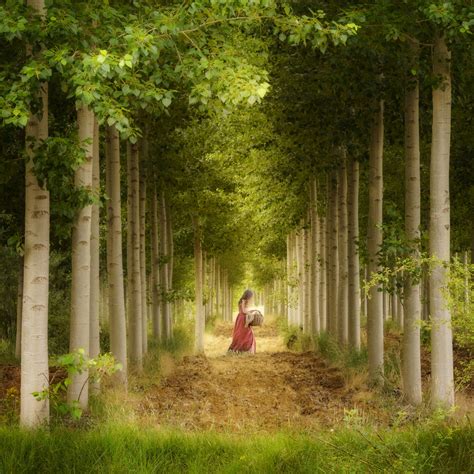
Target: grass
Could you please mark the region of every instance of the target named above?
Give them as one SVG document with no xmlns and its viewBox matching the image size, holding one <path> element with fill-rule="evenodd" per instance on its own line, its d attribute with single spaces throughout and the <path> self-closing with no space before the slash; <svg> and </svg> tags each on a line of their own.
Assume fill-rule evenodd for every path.
<svg viewBox="0 0 474 474">
<path fill-rule="evenodd" d="M 16 429 L 0 428 L 0 472 L 17 474 L 34 472 L 51 473 L 162 473 L 247 473 L 412 472 L 434 472 L 453 473 L 472 472 L 474 465 L 472 447 L 474 443 L 474 431 L 471 427 L 455 428 L 434 426 L 409 430 L 365 433 L 353 430 L 344 430 L 332 433 L 325 432 L 315 435 L 281 433 L 240 437 L 215 433 L 189 434 L 181 432 L 166 432 L 135 427 L 118 425 L 92 429 L 88 431 L 57 429 L 50 431 L 24 431 Z"/>
</svg>

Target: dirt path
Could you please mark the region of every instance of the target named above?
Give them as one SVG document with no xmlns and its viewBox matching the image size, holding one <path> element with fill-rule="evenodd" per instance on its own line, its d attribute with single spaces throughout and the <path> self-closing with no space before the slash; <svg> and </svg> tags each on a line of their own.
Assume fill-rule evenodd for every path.
<svg viewBox="0 0 474 474">
<path fill-rule="evenodd" d="M 313 353 L 293 353 L 286 350 L 274 324 L 256 329 L 257 355 L 224 355 L 229 344 L 232 326 L 220 324 L 212 334 L 206 335 L 206 356 L 186 356 L 161 383 L 147 390 L 138 408 L 138 414 L 145 422 L 155 425 L 171 426 L 192 430 L 212 429 L 233 432 L 270 430 L 286 428 L 293 429 L 308 429 L 339 424 L 344 416 L 344 410 L 356 407 L 363 412 L 370 403 L 371 395 L 346 385 L 344 378 L 339 369 L 328 367 L 325 361 Z"/>
</svg>

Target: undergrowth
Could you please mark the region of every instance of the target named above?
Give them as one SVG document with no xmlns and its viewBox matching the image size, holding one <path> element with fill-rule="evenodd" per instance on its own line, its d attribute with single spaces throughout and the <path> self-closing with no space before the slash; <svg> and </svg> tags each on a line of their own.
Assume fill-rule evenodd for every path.
<svg viewBox="0 0 474 474">
<path fill-rule="evenodd" d="M 116 425 L 86 431 L 58 429 L 48 431 L 28 431 L 0 428 L 0 472 L 17 474 L 38 472 L 53 473 L 127 473 L 131 472 L 142 473 L 303 473 L 428 472 L 453 473 L 472 472 L 474 468 L 472 448 L 474 441 L 474 430 L 469 426 L 452 428 L 444 425 L 405 430 L 366 432 L 346 429 L 330 433 L 305 434 L 283 433 L 237 436 L 208 432 L 197 434 L 170 432 Z"/>
</svg>

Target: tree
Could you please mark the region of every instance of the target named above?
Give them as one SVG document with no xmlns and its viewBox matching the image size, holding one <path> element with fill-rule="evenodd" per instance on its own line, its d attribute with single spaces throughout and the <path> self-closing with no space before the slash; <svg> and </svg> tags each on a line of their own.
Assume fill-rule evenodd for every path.
<svg viewBox="0 0 474 474">
<path fill-rule="evenodd" d="M 49 273 L 49 259 L 50 197 L 45 183 L 39 183 L 35 175 L 34 166 L 35 151 L 39 144 L 48 137 L 48 83 L 41 83 L 37 92 L 40 105 L 37 113 L 31 113 L 26 126 L 26 148 L 28 159 L 26 165 L 25 190 L 25 237 L 21 348 L 21 400 L 20 421 L 23 426 L 36 426 L 49 420 L 49 400 L 36 401 L 32 392 L 40 392 L 49 382 L 47 325 L 48 321 Z M 46 13 L 44 0 L 28 0 L 27 5 L 33 8 L 43 19 Z M 28 46 L 27 54 L 32 55 L 32 46 Z"/>
</svg>

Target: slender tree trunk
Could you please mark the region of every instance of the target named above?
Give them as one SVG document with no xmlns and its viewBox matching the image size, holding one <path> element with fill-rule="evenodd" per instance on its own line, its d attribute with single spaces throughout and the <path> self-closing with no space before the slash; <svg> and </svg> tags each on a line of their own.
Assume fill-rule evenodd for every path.
<svg viewBox="0 0 474 474">
<path fill-rule="evenodd" d="M 87 205 L 78 212 L 73 225 L 72 238 L 71 312 L 70 329 L 70 352 L 80 349 L 84 350 L 85 355 L 89 357 L 91 281 L 91 221 L 92 205 Z M 79 134 L 79 140 L 85 151 L 85 160 L 75 172 L 75 185 L 77 189 L 84 188 L 90 190 L 92 186 L 92 172 L 94 125 L 94 113 L 86 106 L 81 106 L 77 111 Z M 68 402 L 77 401 L 84 410 L 88 407 L 88 370 L 74 376 L 68 388 L 67 398 Z M 85 143 L 86 139 L 91 143 Z"/>
<path fill-rule="evenodd" d="M 384 128 L 383 118 L 384 108 L 383 101 L 380 101 L 372 126 L 369 157 L 369 204 L 368 227 L 368 274 L 369 280 L 374 273 L 379 271 L 380 267 L 378 257 L 378 253 L 382 244 L 383 200 L 383 150 Z M 369 368 L 369 376 L 372 381 L 378 383 L 383 383 L 383 364 L 384 360 L 383 347 L 383 324 L 384 320 L 383 305 L 383 294 L 378 287 L 371 287 L 370 292 L 370 297 L 368 301 L 367 328 Z"/>
<path fill-rule="evenodd" d="M 349 164 L 348 181 L 348 280 L 348 317 L 349 323 L 348 332 L 349 346 L 353 349 L 360 350 L 360 269 L 358 245 L 359 235 L 359 162 L 355 160 L 350 160 Z"/>
<path fill-rule="evenodd" d="M 319 222 L 319 231 L 320 253 L 320 278 L 319 301 L 320 331 L 324 333 L 327 329 L 327 291 L 328 293 L 327 276 L 328 263 L 327 256 L 327 242 L 326 221 L 326 217 L 320 215 Z"/>
<path fill-rule="evenodd" d="M 348 252 L 347 229 L 347 167 L 345 155 L 345 150 L 342 164 L 339 170 L 339 184 L 338 188 L 339 204 L 338 227 L 339 225 L 338 242 L 339 268 L 338 303 L 338 341 L 340 345 L 347 345 L 348 341 Z"/>
<path fill-rule="evenodd" d="M 195 351 L 199 354 L 204 353 L 204 336 L 205 326 L 203 300 L 203 281 L 202 274 L 203 262 L 202 253 L 201 232 L 199 220 L 196 216 L 194 219 L 193 217 L 194 233 L 194 247 L 195 269 L 195 303 L 196 307 L 195 310 L 196 314 L 195 319 Z"/>
<path fill-rule="evenodd" d="M 152 309 L 153 337 L 157 340 L 163 340 L 163 333 L 161 313 L 160 290 L 161 283 L 160 280 L 160 253 L 159 230 L 159 206 L 155 185 L 152 201 L 152 269 Z"/>
<path fill-rule="evenodd" d="M 107 212 L 108 216 L 107 261 L 109 312 L 110 344 L 112 355 L 123 367 L 115 376 L 121 387 L 127 388 L 127 352 L 126 319 L 124 287 L 124 278 L 122 244 L 121 190 L 120 177 L 120 144 L 118 132 L 115 127 L 106 127 L 106 157 L 107 161 L 106 172 L 106 178 L 109 197 Z"/>
<path fill-rule="evenodd" d="M 420 154 L 419 131 L 419 88 L 418 79 L 414 79 L 405 93 L 405 228 L 406 236 L 412 247 L 412 257 L 419 258 L 420 220 Z M 404 394 L 410 404 L 419 405 L 422 401 L 420 346 L 421 298 L 420 289 L 420 284 L 412 279 L 408 273 L 405 279 L 404 289 L 405 315 L 402 349 L 402 385 Z M 418 61 L 418 46 L 413 52 L 417 64 Z"/>
<path fill-rule="evenodd" d="M 97 119 L 94 119 L 94 127 L 92 169 L 92 193 L 97 201 L 92 205 L 91 216 L 91 246 L 90 255 L 91 255 L 90 282 L 90 358 L 96 358 L 100 353 L 100 325 L 99 318 L 100 296 L 100 226 L 100 217 L 98 200 L 100 196 L 100 168 L 99 145 L 99 127 Z M 99 382 L 95 382 L 91 384 L 91 393 L 96 393 L 100 390 L 100 386 Z"/>
<path fill-rule="evenodd" d="M 173 286 L 174 253 L 174 243 L 172 222 L 170 208 L 168 200 L 165 201 L 166 222 L 167 244 L 167 252 L 168 258 L 167 269 L 168 273 L 167 288 L 168 294 L 172 294 L 171 293 Z M 171 301 L 168 301 L 168 337 L 170 340 L 173 336 L 173 317 L 172 306 Z"/>
<path fill-rule="evenodd" d="M 218 317 L 222 317 L 222 315 L 220 309 L 221 299 L 220 295 L 221 289 L 221 271 L 220 266 L 217 262 L 216 265 L 216 314 Z"/>
<path fill-rule="evenodd" d="M 291 321 L 291 283 L 290 285 L 291 279 L 291 238 L 289 233 L 286 237 L 286 314 L 288 325 Z"/>
<path fill-rule="evenodd" d="M 313 334 L 319 334 L 320 330 L 319 297 L 318 299 L 320 282 L 320 263 L 319 226 L 317 207 L 317 182 L 315 176 L 311 183 L 311 263 L 311 312 L 312 330 Z"/>
<path fill-rule="evenodd" d="M 310 241 L 308 225 L 308 216 L 305 221 L 305 225 L 302 231 L 303 243 L 303 305 L 303 328 L 306 333 L 310 333 L 311 329 L 310 310 L 310 278 L 309 265 L 310 245 Z M 275 305 L 274 291 L 273 294 L 273 306 Z M 272 311 L 275 313 L 275 306 Z"/>
<path fill-rule="evenodd" d="M 160 250 L 161 270 L 160 274 L 161 292 L 161 311 L 163 335 L 167 340 L 171 338 L 170 311 L 170 305 L 168 300 L 169 280 L 169 245 L 168 241 L 166 204 L 164 191 L 162 190 L 160 194 Z"/>
<path fill-rule="evenodd" d="M 129 301 L 128 311 L 129 321 L 129 333 L 130 359 L 135 368 L 140 372 L 142 369 L 142 358 L 143 354 L 142 337 L 141 281 L 140 262 L 140 218 L 139 173 L 139 153 L 136 144 L 127 143 L 127 158 L 129 162 L 129 192 L 130 198 L 128 219 L 130 235 L 128 252 L 129 252 L 128 261 L 130 265 L 128 269 Z"/>
<path fill-rule="evenodd" d="M 26 427 L 34 427 L 49 421 L 49 400 L 38 401 L 33 397 L 32 392 L 41 391 L 48 386 L 49 375 L 48 358 L 48 307 L 49 285 L 49 240 L 50 218 L 50 196 L 45 184 L 40 185 L 34 173 L 33 162 L 38 141 L 48 138 L 48 85 L 44 83 L 39 86 L 38 94 L 42 108 L 38 115 L 30 114 L 26 129 L 26 145 L 27 159 L 25 177 L 25 227 L 23 295 L 21 337 L 21 378 L 20 425 Z M 28 0 L 27 5 L 34 9 L 43 18 L 46 13 L 44 0 Z M 32 47 L 28 46 L 27 55 L 32 56 Z"/>
<path fill-rule="evenodd" d="M 304 329 L 304 269 L 304 244 L 303 229 L 300 229 L 297 235 L 297 243 L 298 275 L 298 321 L 297 323 L 300 328 Z"/>
<path fill-rule="evenodd" d="M 141 141 L 140 169 L 139 170 L 139 210 L 140 246 L 140 272 L 141 294 L 141 309 L 142 348 L 143 354 L 146 354 L 148 350 L 148 316 L 147 293 L 146 249 L 146 204 L 147 200 L 146 177 L 146 161 L 148 154 L 148 144 L 146 138 Z"/>
<path fill-rule="evenodd" d="M 338 270 L 338 234 L 337 189 L 337 184 L 336 175 L 334 172 L 330 179 L 328 187 L 329 217 L 328 224 L 328 248 L 329 252 L 328 259 L 329 270 L 328 293 L 328 305 L 327 309 L 328 325 L 328 331 L 333 337 L 337 337 L 337 321 L 338 317 L 337 313 L 338 283 L 339 279 Z"/>
<path fill-rule="evenodd" d="M 450 209 L 449 186 L 450 138 L 451 130 L 451 85 L 450 64 L 451 56 L 444 36 L 437 35 L 435 39 L 433 57 L 433 70 L 434 76 L 441 79 L 442 83 L 433 87 L 432 145 L 431 150 L 430 185 L 430 254 L 439 262 L 434 267 L 430 275 L 431 344 L 432 348 L 431 371 L 431 393 L 433 406 L 451 407 L 454 403 L 453 361 L 451 316 L 444 293 L 447 283 L 447 270 L 442 264 L 450 262 Z"/>
</svg>

